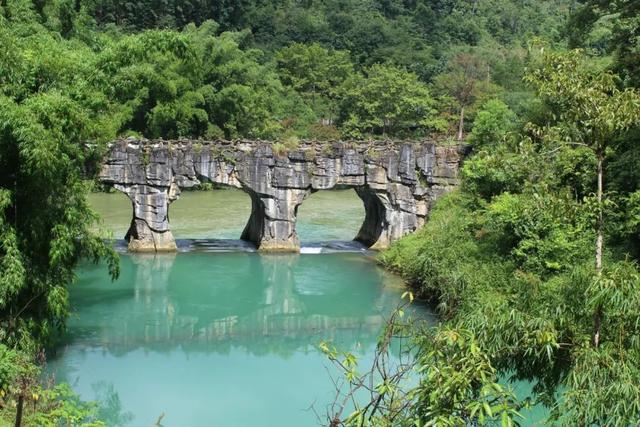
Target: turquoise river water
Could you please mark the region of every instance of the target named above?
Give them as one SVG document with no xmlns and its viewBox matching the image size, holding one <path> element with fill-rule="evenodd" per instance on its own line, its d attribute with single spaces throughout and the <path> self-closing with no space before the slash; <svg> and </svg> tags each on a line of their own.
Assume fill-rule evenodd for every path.
<svg viewBox="0 0 640 427">
<path fill-rule="evenodd" d="M 121 255 L 121 278 L 111 283 L 104 267 L 84 263 L 79 269 L 77 282 L 71 287 L 72 314 L 65 337 L 49 361 L 48 371 L 59 381 L 67 381 L 84 399 L 100 401 L 102 419 L 110 426 L 152 426 L 161 417 L 161 426 L 264 426 L 293 427 L 318 425 L 316 413 L 322 416 L 335 395 L 330 363 L 318 349 L 318 343 L 326 339 L 342 349 L 355 352 L 365 365 L 370 361 L 383 320 L 398 304 L 405 285 L 399 278 L 378 267 L 368 253 L 356 247 L 331 253 L 287 255 L 263 255 L 244 248 L 221 251 L 202 248 L 161 255 Z M 208 238 L 237 239 L 249 215 L 249 197 L 236 190 L 185 193 L 170 209 L 173 233 L 177 239 Z M 348 240 L 356 234 L 364 215 L 362 204 L 353 191 L 318 192 L 300 207 L 298 229 L 302 242 Z M 130 221 L 131 205 L 121 194 L 95 194 L 90 201 L 104 217 L 103 227 L 121 239 Z M 433 319 L 428 308 L 416 304 L 415 314 L 428 320 Z"/>
</svg>

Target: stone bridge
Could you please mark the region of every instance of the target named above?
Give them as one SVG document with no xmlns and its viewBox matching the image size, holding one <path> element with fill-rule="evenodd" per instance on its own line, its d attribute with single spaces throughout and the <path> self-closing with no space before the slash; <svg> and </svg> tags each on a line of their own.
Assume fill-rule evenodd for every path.
<svg viewBox="0 0 640 427">
<path fill-rule="evenodd" d="M 458 184 L 458 174 L 461 152 L 459 148 L 440 146 L 433 142 L 402 142 L 382 141 L 360 142 L 322 142 L 302 141 L 293 147 L 262 141 L 191 141 L 139 140 L 130 138 L 113 142 L 104 160 L 99 177 L 101 182 L 125 193 L 131 199 L 133 207 L 132 221 L 126 237 L 129 250 L 138 252 L 175 251 L 176 245 L 170 227 L 169 205 L 179 197 L 181 190 L 207 182 L 239 188 L 249 194 L 252 202 L 252 213 L 240 238 L 254 243 L 260 251 L 298 251 L 300 246 L 296 230 L 297 207 L 314 191 L 353 187 L 365 206 L 365 219 L 355 240 L 373 249 L 384 249 L 393 241 L 419 228 L 423 225 L 434 202 L 438 197 Z"/>
</svg>

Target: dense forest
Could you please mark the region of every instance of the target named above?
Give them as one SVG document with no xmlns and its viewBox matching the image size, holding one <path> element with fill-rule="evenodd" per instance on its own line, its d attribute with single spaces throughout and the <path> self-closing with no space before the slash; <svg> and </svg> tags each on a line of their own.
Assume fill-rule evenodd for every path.
<svg viewBox="0 0 640 427">
<path fill-rule="evenodd" d="M 85 198 L 88 188 L 83 166 L 99 157 L 105 142 L 120 136 L 215 138 L 313 139 L 426 138 L 471 145 L 471 154 L 464 164 L 461 188 L 437 204 L 425 229 L 400 241 L 380 257 L 382 263 L 405 276 L 418 295 L 437 305 L 443 323 L 434 330 L 414 332 L 422 374 L 418 387 L 406 393 L 386 383 L 378 404 L 339 422 L 354 425 L 475 425 L 496 422 L 506 426 L 521 422 L 517 411 L 524 406 L 497 381 L 506 375 L 535 382 L 533 400 L 551 408 L 550 425 L 637 425 L 640 413 L 640 153 L 637 142 L 640 137 L 640 3 L 636 0 L 418 0 L 236 1 L 0 0 L 0 418 L 17 425 L 99 425 L 96 406 L 82 402 L 64 385 L 49 387 L 38 382 L 42 349 L 64 326 L 68 311 L 68 287 L 79 259 L 107 260 L 113 278 L 119 274 L 114 251 L 89 231 L 96 218 Z M 327 349 L 334 361 L 342 357 Z"/>
<path fill-rule="evenodd" d="M 465 133 L 480 104 L 491 98 L 500 97 L 518 112 L 529 108 L 530 91 L 520 80 L 530 57 L 530 45 L 540 39 L 552 45 L 563 43 L 563 27 L 572 9 L 569 1 L 522 2 L 510 1 L 372 2 L 367 1 L 323 2 L 214 2 L 209 3 L 7 1 L 3 4 L 1 92 L 21 104 L 34 94 L 60 94 L 87 119 L 86 136 L 96 140 L 129 134 L 170 138 L 260 137 L 359 138 L 382 134 L 392 137 L 425 137 L 435 132 L 454 135 L 460 126 Z"/>
</svg>

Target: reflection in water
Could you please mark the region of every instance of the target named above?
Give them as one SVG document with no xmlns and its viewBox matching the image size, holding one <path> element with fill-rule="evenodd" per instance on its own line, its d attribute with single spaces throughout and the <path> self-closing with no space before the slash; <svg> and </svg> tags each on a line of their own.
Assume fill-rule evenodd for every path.
<svg viewBox="0 0 640 427">
<path fill-rule="evenodd" d="M 118 394 L 113 385 L 104 381 L 99 381 L 91 385 L 96 399 L 100 404 L 99 417 L 108 427 L 118 427 L 125 426 L 132 422 L 134 418 L 133 413 L 123 410 L 122 403 Z"/>
<path fill-rule="evenodd" d="M 389 312 L 397 302 L 397 293 L 381 291 L 383 272 L 364 257 L 344 254 L 322 256 L 323 260 L 313 256 L 283 255 L 225 254 L 219 262 L 211 254 L 191 253 L 192 254 L 140 255 L 123 257 L 123 269 L 127 275 L 114 284 L 103 285 L 104 280 L 95 280 L 94 271 L 101 276 L 103 269 L 87 266 L 87 273 L 74 293 L 72 302 L 78 311 L 78 317 L 72 324 L 72 339 L 81 337 L 116 353 L 142 347 L 159 351 L 168 350 L 176 345 L 195 350 L 202 348 L 199 343 L 217 342 L 221 344 L 242 346 L 250 352 L 262 352 L 262 339 L 271 342 L 273 337 L 285 338 L 279 351 L 287 353 L 307 344 L 317 344 L 319 339 L 337 339 L 339 334 L 358 332 L 357 338 L 374 342 L 383 319 L 382 313 Z M 340 266 L 329 275 L 324 263 L 327 259 Z M 294 338 L 290 344 L 286 345 L 286 338 Z M 119 316 L 113 319 L 114 310 Z"/>
<path fill-rule="evenodd" d="M 331 384 L 324 368 L 326 361 L 316 348 L 320 340 L 332 340 L 341 348 L 354 350 L 365 359 L 371 355 L 384 318 L 398 303 L 402 287 L 398 279 L 384 272 L 362 255 L 348 253 L 321 255 L 260 255 L 253 253 L 191 253 L 121 256 L 121 279 L 110 284 L 103 267 L 87 265 L 81 269 L 79 283 L 73 288 L 71 302 L 77 314 L 69 321 L 69 332 L 49 366 L 58 379 L 69 381 L 83 397 L 108 401 L 105 415 L 114 421 L 108 425 L 150 425 L 164 412 L 164 426 L 205 425 L 248 425 L 252 424 L 285 426 L 314 425 L 314 413 L 302 411 L 314 402 L 327 402 L 331 394 Z"/>
</svg>

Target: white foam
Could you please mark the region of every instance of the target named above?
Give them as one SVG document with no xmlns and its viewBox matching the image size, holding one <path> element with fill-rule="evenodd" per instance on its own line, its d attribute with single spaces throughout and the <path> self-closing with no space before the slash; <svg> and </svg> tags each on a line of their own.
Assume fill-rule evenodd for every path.
<svg viewBox="0 0 640 427">
<path fill-rule="evenodd" d="M 320 254 L 322 251 L 322 247 L 301 247 L 300 249 L 300 253 L 303 254 Z"/>
</svg>

